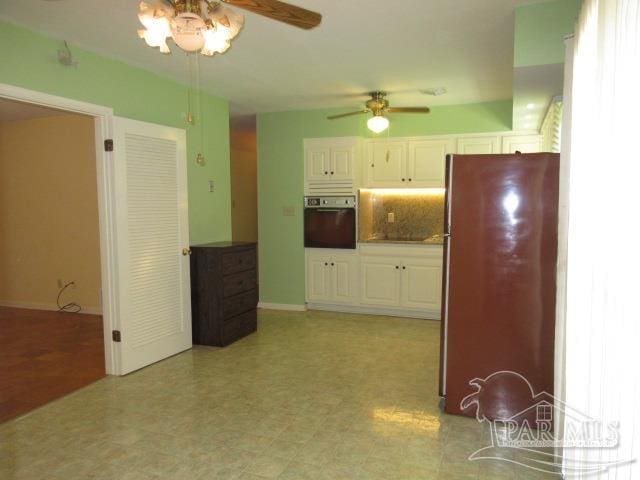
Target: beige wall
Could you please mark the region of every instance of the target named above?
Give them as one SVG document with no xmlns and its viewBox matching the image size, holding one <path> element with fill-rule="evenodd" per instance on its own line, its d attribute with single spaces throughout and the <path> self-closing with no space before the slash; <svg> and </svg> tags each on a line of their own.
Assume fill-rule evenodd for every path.
<svg viewBox="0 0 640 480">
<path fill-rule="evenodd" d="M 69 289 L 61 299 L 63 303 L 74 301 L 90 310 L 100 310 L 100 269 L 94 126 L 92 118 L 78 115 L 62 115 L 28 120 L 0 122 L 0 303 L 29 305 L 44 308 L 54 308 L 58 291 L 57 280 L 75 281 L 77 287 L 73 290 Z"/>
<path fill-rule="evenodd" d="M 232 214 L 232 240 L 237 241 L 257 241 L 258 234 L 257 221 L 257 153 L 255 116 L 231 120 L 230 131 L 230 146 Z"/>
</svg>

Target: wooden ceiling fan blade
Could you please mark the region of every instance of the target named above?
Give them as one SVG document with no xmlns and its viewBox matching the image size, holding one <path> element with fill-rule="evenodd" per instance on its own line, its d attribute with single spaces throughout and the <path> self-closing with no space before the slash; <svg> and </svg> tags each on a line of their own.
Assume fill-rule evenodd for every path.
<svg viewBox="0 0 640 480">
<path fill-rule="evenodd" d="M 304 29 L 311 29 L 317 26 L 321 23 L 322 16 L 318 13 L 276 0 L 222 0 L 226 3 L 252 12 L 279 21 Z"/>
<path fill-rule="evenodd" d="M 346 117 L 356 115 L 369 113 L 370 111 L 368 109 L 364 110 L 335 115 L 329 116 L 327 116 L 327 119 L 332 120 Z"/>
<path fill-rule="evenodd" d="M 387 112 L 392 113 L 430 113 L 430 108 L 426 107 L 392 107 L 387 109 Z"/>
</svg>

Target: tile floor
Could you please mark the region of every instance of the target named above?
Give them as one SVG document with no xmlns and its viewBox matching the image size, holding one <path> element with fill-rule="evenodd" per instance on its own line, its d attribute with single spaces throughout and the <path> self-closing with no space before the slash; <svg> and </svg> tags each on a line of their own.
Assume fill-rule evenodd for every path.
<svg viewBox="0 0 640 480">
<path fill-rule="evenodd" d="M 317 312 L 302 313 L 262 311 L 259 316 L 259 332 L 223 349 L 199 347 L 122 378 L 107 377 L 64 398 L 47 405 L 23 417 L 0 425 L 0 478 L 38 480 L 111 479 L 204 479 L 281 480 L 332 479 L 515 479 L 556 478 L 502 462 L 469 462 L 466 456 L 486 443 L 486 433 L 476 420 L 445 415 L 438 411 L 437 382 L 439 324 L 430 321 Z"/>
</svg>

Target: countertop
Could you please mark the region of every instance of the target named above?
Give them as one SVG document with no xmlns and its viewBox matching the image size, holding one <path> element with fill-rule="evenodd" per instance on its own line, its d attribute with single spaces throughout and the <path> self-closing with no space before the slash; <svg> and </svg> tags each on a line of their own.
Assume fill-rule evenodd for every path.
<svg viewBox="0 0 640 480">
<path fill-rule="evenodd" d="M 357 241 L 360 243 L 385 244 L 399 244 L 422 245 L 443 245 L 443 237 L 432 237 L 422 240 L 414 240 L 392 239 L 379 239 L 373 238 Z"/>
</svg>

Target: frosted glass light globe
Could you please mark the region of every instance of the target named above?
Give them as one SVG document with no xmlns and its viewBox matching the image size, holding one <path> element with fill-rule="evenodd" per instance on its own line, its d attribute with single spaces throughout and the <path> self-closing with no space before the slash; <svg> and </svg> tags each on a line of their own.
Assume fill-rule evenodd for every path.
<svg viewBox="0 0 640 480">
<path fill-rule="evenodd" d="M 182 13 L 175 18 L 172 23 L 172 36 L 176 44 L 182 49 L 189 52 L 195 52 L 200 50 L 204 46 L 205 40 L 202 31 L 205 27 L 204 21 L 199 16 L 192 13 Z"/>
<path fill-rule="evenodd" d="M 375 133 L 381 133 L 389 127 L 389 120 L 385 117 L 380 115 L 376 115 L 371 118 L 367 121 L 367 127 Z"/>
</svg>

